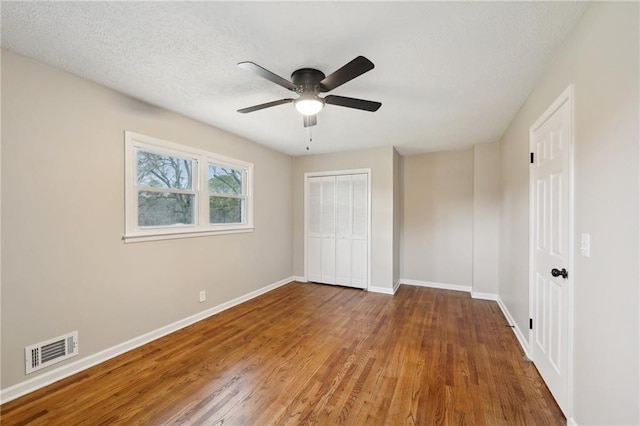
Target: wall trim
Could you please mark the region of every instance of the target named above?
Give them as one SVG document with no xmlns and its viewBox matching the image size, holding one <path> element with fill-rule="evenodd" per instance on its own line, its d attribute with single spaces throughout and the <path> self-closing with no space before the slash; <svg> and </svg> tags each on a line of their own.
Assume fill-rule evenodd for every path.
<svg viewBox="0 0 640 426">
<path fill-rule="evenodd" d="M 516 337 L 526 356 L 531 360 L 531 355 L 529 350 L 529 346 L 522 332 L 519 328 L 508 309 L 501 299 L 498 296 L 497 302 L 504 315 L 512 329 Z"/>
<path fill-rule="evenodd" d="M 425 281 L 407 279 L 401 278 L 400 281 L 401 284 L 408 285 L 426 287 L 441 289 L 457 291 L 462 291 L 466 292 L 471 293 L 472 287 L 470 286 L 450 284 L 441 283 Z"/>
<path fill-rule="evenodd" d="M 306 283 L 308 282 L 305 276 L 294 276 L 291 278 L 295 281 L 299 282 Z"/>
<path fill-rule="evenodd" d="M 578 426 L 578 424 L 573 417 L 567 419 L 567 426 Z"/>
<path fill-rule="evenodd" d="M 369 292 L 385 294 L 392 295 L 394 295 L 394 289 L 385 287 L 369 286 L 366 290 L 370 291 Z"/>
<path fill-rule="evenodd" d="M 0 403 L 3 404 L 94 366 L 146 344 L 188 326 L 259 296 L 291 282 L 296 280 L 293 276 L 281 280 L 203 311 L 147 333 L 88 356 L 77 361 L 65 365 L 14 385 L 0 391 Z"/>
<path fill-rule="evenodd" d="M 399 278 L 394 284 L 393 287 L 393 292 L 394 296 L 400 286 L 401 284 L 401 282 Z"/>
<path fill-rule="evenodd" d="M 477 292 L 471 291 L 471 297 L 475 299 L 483 300 L 498 301 L 499 297 L 498 295 L 493 293 L 489 293 Z"/>
</svg>

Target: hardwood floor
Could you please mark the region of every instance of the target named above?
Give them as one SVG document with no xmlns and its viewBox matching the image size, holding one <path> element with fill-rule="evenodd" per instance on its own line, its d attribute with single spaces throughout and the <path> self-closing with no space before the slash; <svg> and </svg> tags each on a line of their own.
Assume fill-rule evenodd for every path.
<svg viewBox="0 0 640 426">
<path fill-rule="evenodd" d="M 406 286 L 401 286 L 395 297 L 332 286 L 292 283 L 71 377 L 1 406 L 2 425 L 68 425 L 147 424 L 266 425 L 339 424 L 362 425 L 566 425 L 562 414 L 531 362 L 526 361 L 496 302 L 473 300 L 467 293 Z"/>
</svg>

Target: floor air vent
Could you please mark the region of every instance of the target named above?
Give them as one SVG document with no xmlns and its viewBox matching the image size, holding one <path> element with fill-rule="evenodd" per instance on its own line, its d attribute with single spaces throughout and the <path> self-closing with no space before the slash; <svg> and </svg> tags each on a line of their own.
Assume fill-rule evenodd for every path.
<svg viewBox="0 0 640 426">
<path fill-rule="evenodd" d="M 78 354 L 78 332 L 76 331 L 71 333 L 33 345 L 29 346 L 25 348 L 26 369 L 26 375 L 33 372 L 62 361 Z"/>
</svg>

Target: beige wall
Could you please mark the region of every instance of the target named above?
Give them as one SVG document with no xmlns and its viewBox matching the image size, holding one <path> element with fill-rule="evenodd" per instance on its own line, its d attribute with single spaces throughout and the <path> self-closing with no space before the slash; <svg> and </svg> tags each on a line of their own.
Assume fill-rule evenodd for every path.
<svg viewBox="0 0 640 426">
<path fill-rule="evenodd" d="M 528 315 L 528 235 L 529 225 L 528 174 L 529 128 L 555 99 L 573 82 L 575 90 L 575 263 L 573 272 L 575 293 L 574 338 L 574 418 L 578 425 L 622 425 L 639 424 L 640 376 L 639 326 L 640 320 L 639 270 L 639 115 L 639 3 L 592 3 L 561 49 L 554 62 L 515 117 L 500 142 L 501 197 L 500 296 L 522 330 L 526 330 Z M 587 258 L 578 254 L 578 238 L 581 233 L 591 233 L 591 257 Z"/>
<path fill-rule="evenodd" d="M 466 286 L 472 285 L 473 189 L 473 149 L 461 151 L 452 151 L 406 156 L 402 158 L 403 182 L 403 190 L 402 269 L 401 274 L 403 279 Z"/>
<path fill-rule="evenodd" d="M 371 222 L 371 286 L 383 289 L 391 290 L 393 286 L 393 227 L 393 219 L 394 209 L 393 190 L 394 186 L 393 173 L 394 162 L 393 157 L 394 147 L 383 147 L 357 151 L 343 152 L 335 154 L 323 154 L 294 157 L 293 176 L 293 245 L 294 275 L 299 276 L 304 276 L 304 174 L 310 172 L 334 171 L 371 168 Z"/>
<path fill-rule="evenodd" d="M 75 361 L 291 276 L 292 272 L 292 188 L 292 158 L 256 144 L 176 114 L 148 106 L 98 85 L 3 50 L 2 57 L 2 384 L 3 389 L 27 379 L 24 373 L 24 347 L 75 330 L 79 330 L 80 356 L 67 361 Z M 124 244 L 121 239 L 124 227 L 124 129 L 179 143 L 255 163 L 255 232 L 251 233 L 131 244 Z M 198 303 L 199 290 L 206 290 L 207 302 Z"/>
<path fill-rule="evenodd" d="M 475 145 L 473 149 L 473 266 L 472 293 L 482 293 L 494 295 L 498 295 L 498 262 L 500 191 L 499 170 L 499 147 L 498 142 Z"/>
</svg>

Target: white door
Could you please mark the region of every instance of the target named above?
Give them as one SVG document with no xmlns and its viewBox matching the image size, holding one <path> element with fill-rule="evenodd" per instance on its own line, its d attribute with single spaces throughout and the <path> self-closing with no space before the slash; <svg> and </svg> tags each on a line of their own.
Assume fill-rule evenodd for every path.
<svg viewBox="0 0 640 426">
<path fill-rule="evenodd" d="M 570 265 L 571 260 L 570 197 L 572 126 L 572 88 L 569 88 L 531 128 L 530 137 L 531 149 L 533 154 L 530 177 L 531 185 L 531 273 L 530 292 L 532 302 L 530 336 L 532 360 L 564 413 L 568 416 L 570 360 L 571 318 L 572 283 Z"/>
<path fill-rule="evenodd" d="M 307 230 L 307 249 L 306 253 L 308 281 L 362 288 L 367 288 L 368 264 L 368 174 L 345 174 L 339 175 L 307 177 L 307 203 L 306 208 Z"/>
</svg>

